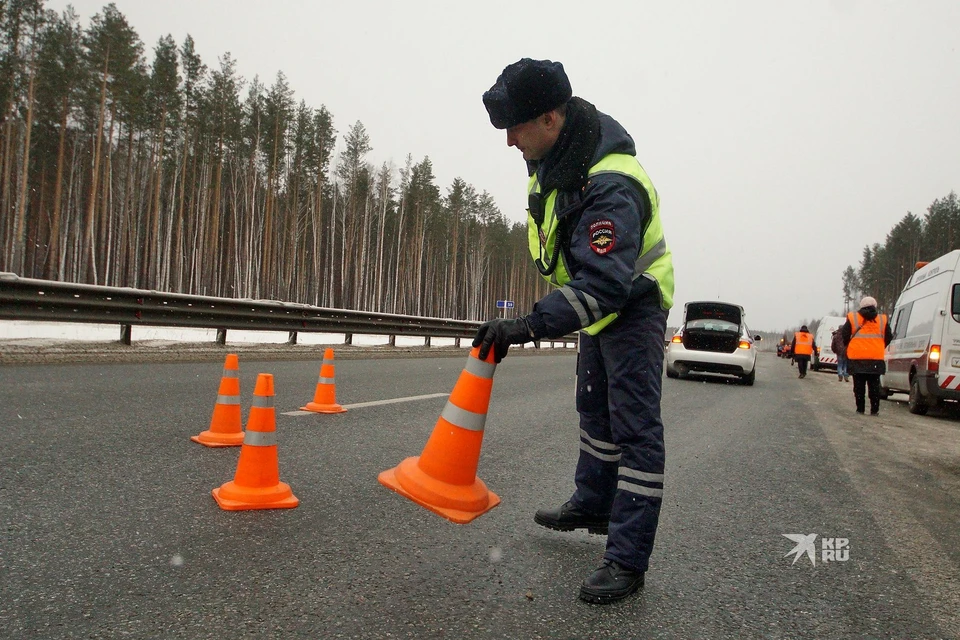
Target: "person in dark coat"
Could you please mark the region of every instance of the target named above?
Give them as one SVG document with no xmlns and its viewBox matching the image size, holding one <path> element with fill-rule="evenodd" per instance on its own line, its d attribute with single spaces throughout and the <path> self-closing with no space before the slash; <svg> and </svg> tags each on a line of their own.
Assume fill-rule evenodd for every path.
<svg viewBox="0 0 960 640">
<path fill-rule="evenodd" d="M 853 389 L 857 414 L 865 414 L 865 390 L 868 391 L 871 409 L 870 414 L 875 416 L 879 414 L 880 392 L 880 376 L 885 373 L 884 351 L 886 346 L 892 341 L 892 333 L 886 315 L 878 313 L 877 302 L 873 297 L 867 296 L 861 300 L 859 311 L 847 313 L 847 320 L 841 329 L 846 352 L 848 368 L 853 377 Z"/>
<path fill-rule="evenodd" d="M 605 604 L 625 598 L 642 587 L 654 544 L 663 497 L 665 457 L 660 403 L 666 320 L 674 292 L 672 258 L 660 222 L 658 194 L 636 157 L 635 141 L 617 121 L 574 95 L 561 63 L 525 58 L 507 67 L 482 99 L 493 126 L 506 132 L 506 143 L 518 149 L 527 163 L 528 241 L 532 262 L 554 289 L 536 302 L 530 314 L 513 320 L 493 320 L 482 324 L 473 342 L 483 360 L 492 349 L 497 363 L 507 354 L 510 345 L 581 332 L 577 368 L 576 406 L 579 413 L 579 459 L 574 479 L 577 488 L 570 499 L 556 507 L 537 510 L 533 520 L 541 526 L 562 531 L 580 529 L 608 535 L 602 564 L 581 583 L 580 598 L 592 604 Z"/>
<path fill-rule="evenodd" d="M 849 377 L 848 364 L 846 354 L 846 346 L 843 341 L 843 337 L 840 328 L 838 328 L 832 332 L 831 345 L 831 349 L 837 357 L 837 367 L 838 381 L 844 382 L 849 381 Z"/>
</svg>

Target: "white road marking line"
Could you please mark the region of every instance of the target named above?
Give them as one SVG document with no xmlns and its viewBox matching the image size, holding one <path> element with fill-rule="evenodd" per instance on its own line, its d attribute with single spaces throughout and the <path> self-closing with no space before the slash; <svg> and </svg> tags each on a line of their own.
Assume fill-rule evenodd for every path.
<svg viewBox="0 0 960 640">
<path fill-rule="evenodd" d="M 430 399 L 449 396 L 449 393 L 432 394 L 391 399 L 351 404 L 342 405 L 344 409 L 351 409 L 390 404 Z M 320 415 L 316 412 L 298 410 L 296 411 L 282 412 L 282 415 L 292 416 L 309 415 Z"/>
</svg>

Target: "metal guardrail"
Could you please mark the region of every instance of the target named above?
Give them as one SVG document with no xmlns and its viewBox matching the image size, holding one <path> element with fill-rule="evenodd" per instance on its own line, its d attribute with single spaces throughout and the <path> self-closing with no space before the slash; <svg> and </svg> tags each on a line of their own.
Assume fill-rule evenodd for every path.
<svg viewBox="0 0 960 640">
<path fill-rule="evenodd" d="M 239 299 L 169 293 L 121 287 L 113 287 L 24 278 L 12 273 L 0 272 L 0 319 L 109 324 L 120 324 L 122 343 L 129 345 L 133 326 L 160 326 L 217 329 L 217 344 L 225 344 L 227 330 L 285 331 L 289 332 L 288 343 L 296 344 L 298 332 L 345 334 L 345 344 L 351 344 L 353 334 L 386 335 L 392 347 L 398 335 L 424 337 L 427 347 L 432 337 L 454 338 L 458 347 L 462 338 L 472 339 L 481 322 L 346 310 L 266 300 Z M 551 341 L 566 344 L 577 340 L 575 335 Z"/>
</svg>

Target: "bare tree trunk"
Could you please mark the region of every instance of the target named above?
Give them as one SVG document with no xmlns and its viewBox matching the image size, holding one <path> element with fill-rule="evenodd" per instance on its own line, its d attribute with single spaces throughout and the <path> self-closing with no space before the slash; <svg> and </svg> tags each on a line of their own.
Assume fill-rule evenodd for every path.
<svg viewBox="0 0 960 640">
<path fill-rule="evenodd" d="M 93 283 L 97 283 L 97 271 L 94 236 L 95 228 L 95 206 L 98 188 L 102 139 L 105 114 L 106 90 L 109 59 L 109 49 L 108 47 L 102 73 L 100 109 L 95 144 L 91 182 L 85 234 L 88 256 L 87 268 L 84 273 L 84 279 Z"/>
<path fill-rule="evenodd" d="M 99 268 L 103 276 L 103 283 L 110 285 L 109 267 L 112 259 L 112 241 L 114 229 L 113 218 L 110 214 L 113 206 L 113 130 L 116 123 L 116 113 L 111 109 L 110 125 L 108 130 L 105 163 L 103 174 L 103 196 L 101 200 L 100 212 L 99 247 L 104 249 L 100 262 Z M 122 135 L 122 122 L 120 134 Z"/>
<path fill-rule="evenodd" d="M 13 140 L 14 136 L 13 125 L 13 116 L 10 112 L 13 108 L 13 98 L 5 113 L 6 117 L 4 141 L 3 162 L 3 175 L 0 184 L 0 212 L 3 224 L 0 228 L 0 239 L 5 245 L 0 252 L 4 264 L 12 265 L 13 256 L 12 251 L 13 247 L 11 242 L 12 230 L 8 225 L 15 216 L 7 214 L 13 207 L 12 202 L 11 173 L 14 162 Z"/>
<path fill-rule="evenodd" d="M 177 292 L 183 292 L 184 282 L 184 257 L 185 245 L 184 212 L 186 193 L 187 165 L 188 161 L 190 132 L 189 127 L 185 126 L 184 131 L 183 151 L 181 161 L 180 184 L 180 190 L 176 217 L 173 224 L 173 231 L 176 235 L 174 254 L 172 262 L 176 269 L 176 288 Z"/>
<path fill-rule="evenodd" d="M 384 294 L 383 290 L 384 278 L 384 266 L 383 257 L 385 241 L 385 224 L 389 194 L 389 174 L 384 172 L 381 180 L 380 207 L 380 218 L 378 228 L 377 249 L 375 302 L 373 310 L 377 312 L 382 312 L 384 307 Z"/>
<path fill-rule="evenodd" d="M 208 256 L 210 264 L 208 279 L 214 291 L 219 291 L 220 283 L 220 270 L 222 261 L 219 242 L 221 221 L 221 190 L 223 155 L 223 136 L 221 135 L 218 142 L 217 155 L 213 181 L 213 197 L 210 210 L 211 215 Z"/>
<path fill-rule="evenodd" d="M 29 166 L 33 117 L 35 76 L 35 63 L 31 67 L 28 88 L 27 113 L 19 202 L 16 211 L 16 217 L 13 243 L 13 265 L 18 272 L 22 273 L 25 266 L 25 235 Z"/>
<path fill-rule="evenodd" d="M 394 292 L 390 313 L 399 313 L 398 308 L 398 297 L 400 293 L 401 272 L 403 267 L 401 248 L 401 242 L 406 201 L 406 197 L 401 196 L 400 209 L 397 231 L 396 256 L 396 269 L 394 275 Z"/>
<path fill-rule="evenodd" d="M 58 144 L 57 166 L 55 183 L 50 236 L 46 273 L 47 279 L 54 279 L 59 264 L 62 185 L 65 154 L 68 108 L 68 99 L 66 93 L 62 101 L 59 139 Z"/>
</svg>

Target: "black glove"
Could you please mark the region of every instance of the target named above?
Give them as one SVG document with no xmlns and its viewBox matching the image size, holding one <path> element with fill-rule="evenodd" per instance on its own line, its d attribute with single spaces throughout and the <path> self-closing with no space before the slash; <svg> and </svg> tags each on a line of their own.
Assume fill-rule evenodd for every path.
<svg viewBox="0 0 960 640">
<path fill-rule="evenodd" d="M 515 319 L 497 319 L 489 321 L 480 326 L 472 343 L 473 347 L 480 347 L 478 356 L 481 361 L 486 359 L 491 347 L 494 348 L 495 363 L 499 363 L 507 353 L 510 345 L 526 343 L 534 339 L 529 325 L 525 318 Z"/>
</svg>

